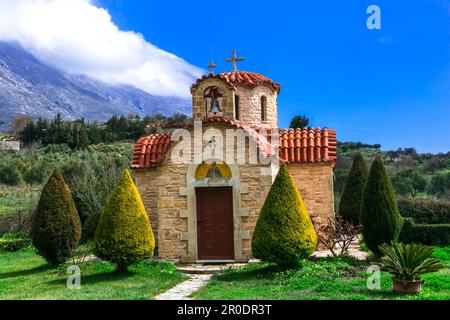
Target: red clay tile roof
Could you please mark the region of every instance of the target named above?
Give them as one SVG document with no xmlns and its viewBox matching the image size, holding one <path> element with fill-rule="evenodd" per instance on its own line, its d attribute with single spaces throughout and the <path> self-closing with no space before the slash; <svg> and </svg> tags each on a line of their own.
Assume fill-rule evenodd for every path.
<svg viewBox="0 0 450 320">
<path fill-rule="evenodd" d="M 197 87 L 200 82 L 206 79 L 213 78 L 218 78 L 226 81 L 230 85 L 235 88 L 237 84 L 250 87 L 254 87 L 261 84 L 266 84 L 270 86 L 274 90 L 279 94 L 281 87 L 279 83 L 276 83 L 272 80 L 260 74 L 252 72 L 242 71 L 235 71 L 233 72 L 225 72 L 214 75 L 209 74 L 202 77 L 193 85 L 192 85 L 191 89 Z"/>
<path fill-rule="evenodd" d="M 167 134 L 153 134 L 148 136 L 140 138 L 135 145 L 132 163 L 132 168 L 149 168 L 159 164 L 163 162 L 170 146 L 171 142 L 171 136 Z"/>
<path fill-rule="evenodd" d="M 336 161 L 337 156 L 337 152 L 336 148 L 337 144 L 336 131 L 327 129 L 313 128 L 309 129 L 288 129 L 290 130 L 276 129 L 279 133 L 279 157 L 281 161 L 291 164 L 296 163 L 309 163 L 332 162 Z M 171 143 L 171 139 L 170 135 L 154 134 L 149 136 L 140 138 L 136 143 L 133 157 L 132 168 L 136 169 L 143 168 L 150 168 L 163 162 L 169 149 Z M 271 154 L 272 144 L 271 145 L 272 136 L 268 135 L 266 138 L 259 134 L 259 131 L 243 125 L 238 121 L 230 117 L 216 116 L 203 119 L 203 124 L 212 123 L 219 123 L 226 124 L 238 129 L 242 129 L 252 135 L 256 140 L 258 145 L 265 154 Z"/>
<path fill-rule="evenodd" d="M 316 128 L 312 129 L 300 129 L 280 130 L 280 158 L 288 163 L 301 163 L 326 162 L 335 161 L 337 156 L 336 145 L 337 145 L 336 132 L 332 130 Z"/>
</svg>

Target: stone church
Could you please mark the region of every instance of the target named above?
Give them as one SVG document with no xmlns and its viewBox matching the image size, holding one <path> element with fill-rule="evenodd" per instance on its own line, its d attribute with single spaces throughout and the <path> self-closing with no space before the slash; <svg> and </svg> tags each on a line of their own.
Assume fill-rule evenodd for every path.
<svg viewBox="0 0 450 320">
<path fill-rule="evenodd" d="M 199 126 L 186 129 L 184 134 L 153 134 L 139 139 L 135 146 L 132 167 L 136 175 L 136 183 L 151 221 L 157 243 L 157 255 L 162 258 L 185 262 L 245 262 L 252 258 L 251 247 L 252 234 L 262 207 L 281 163 L 286 163 L 316 227 L 334 214 L 333 171 L 336 159 L 336 132 L 325 128 L 293 129 L 279 129 L 277 100 L 281 88 L 279 84 L 264 76 L 253 72 L 237 71 L 237 62 L 243 60 L 234 53 L 233 58 L 226 60 L 233 63 L 234 71 L 214 74 L 215 63 L 210 64 L 211 73 L 195 81 L 191 88 L 192 98 L 192 118 Z M 231 144 L 232 152 L 204 151 L 213 148 L 222 148 L 239 139 L 237 132 L 245 136 L 244 143 Z M 257 152 L 272 161 L 249 161 L 258 159 Z M 230 139 L 224 139 L 231 133 L 236 134 Z M 267 130 L 270 134 L 262 135 L 262 130 Z M 179 161 L 180 153 L 185 161 Z M 200 139 L 195 138 L 200 132 Z"/>
</svg>

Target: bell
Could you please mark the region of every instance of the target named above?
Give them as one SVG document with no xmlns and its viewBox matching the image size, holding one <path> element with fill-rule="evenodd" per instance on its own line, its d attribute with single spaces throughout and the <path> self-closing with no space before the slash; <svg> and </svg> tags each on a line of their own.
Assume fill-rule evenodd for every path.
<svg viewBox="0 0 450 320">
<path fill-rule="evenodd" d="M 215 114 L 221 111 L 219 107 L 219 104 L 217 100 L 215 99 L 213 99 L 211 103 L 211 106 L 210 113 L 214 113 Z"/>
</svg>

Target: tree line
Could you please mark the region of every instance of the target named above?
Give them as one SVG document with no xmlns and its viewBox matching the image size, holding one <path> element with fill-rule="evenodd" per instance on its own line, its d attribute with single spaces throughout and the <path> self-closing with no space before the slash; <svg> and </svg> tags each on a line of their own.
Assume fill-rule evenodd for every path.
<svg viewBox="0 0 450 320">
<path fill-rule="evenodd" d="M 190 120 L 186 115 L 178 113 L 168 117 L 158 113 L 150 116 L 141 117 L 137 115 L 121 116 L 114 115 L 104 123 L 96 121 L 91 122 L 84 119 L 80 119 L 73 121 L 64 121 L 59 113 L 52 121 L 40 117 L 36 122 L 29 118 L 25 121 L 21 120 L 23 127 L 16 131 L 16 135 L 24 145 L 29 146 L 35 144 L 46 146 L 56 144 L 65 144 L 72 149 L 84 149 L 91 145 L 127 140 L 136 140 L 140 137 L 161 130 L 169 130 L 173 128 L 185 126 Z"/>
</svg>

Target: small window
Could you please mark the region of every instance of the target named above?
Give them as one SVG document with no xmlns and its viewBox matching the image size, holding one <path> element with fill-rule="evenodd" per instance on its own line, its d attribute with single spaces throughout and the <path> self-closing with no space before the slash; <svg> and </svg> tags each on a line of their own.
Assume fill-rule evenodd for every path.
<svg viewBox="0 0 450 320">
<path fill-rule="evenodd" d="M 267 100 L 266 96 L 262 96 L 261 99 L 261 120 L 263 121 L 267 121 Z"/>
<path fill-rule="evenodd" d="M 239 96 L 236 95 L 235 98 L 235 118 L 238 120 L 240 120 L 240 112 L 239 99 L 240 101 Z"/>
</svg>

